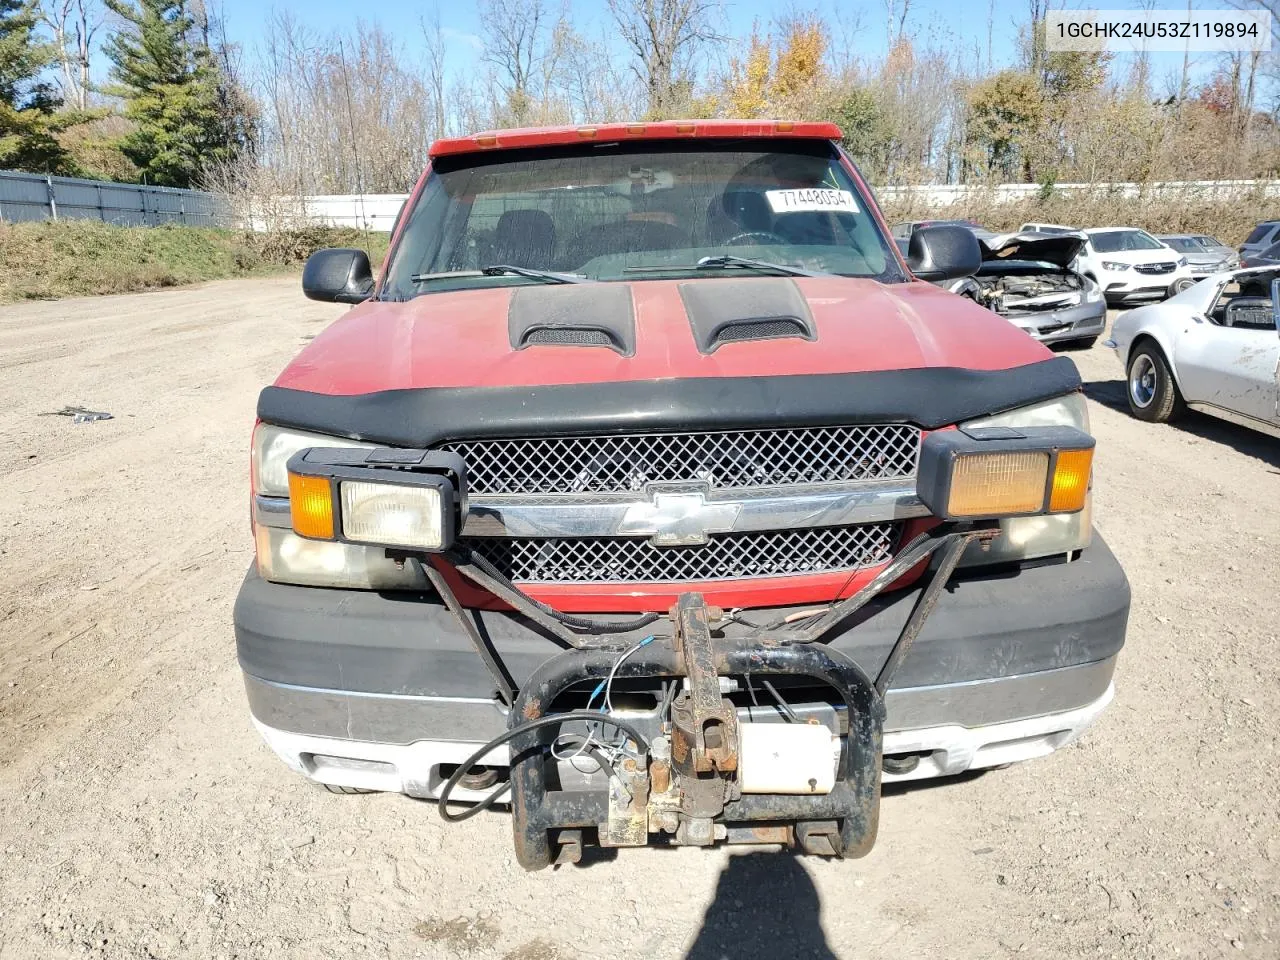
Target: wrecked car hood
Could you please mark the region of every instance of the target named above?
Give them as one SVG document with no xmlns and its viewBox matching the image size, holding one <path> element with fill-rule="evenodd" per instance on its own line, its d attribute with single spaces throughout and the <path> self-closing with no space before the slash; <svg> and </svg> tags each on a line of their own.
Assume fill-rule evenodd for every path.
<svg viewBox="0 0 1280 960">
<path fill-rule="evenodd" d="M 984 266 L 997 264 L 1003 261 L 1031 261 L 1046 262 L 1066 270 L 1079 253 L 1086 241 L 1084 234 L 1046 234 L 1031 232 L 1000 234 L 988 237 L 977 236 L 982 253 Z"/>
</svg>

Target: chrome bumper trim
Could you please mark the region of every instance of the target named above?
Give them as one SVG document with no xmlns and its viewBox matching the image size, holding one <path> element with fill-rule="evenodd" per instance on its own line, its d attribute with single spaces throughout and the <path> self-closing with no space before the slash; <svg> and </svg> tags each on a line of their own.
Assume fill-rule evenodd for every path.
<svg viewBox="0 0 1280 960">
<path fill-rule="evenodd" d="M 352 788 L 403 793 L 420 798 L 436 798 L 448 774 L 448 766 L 462 762 L 476 747 L 479 730 L 460 738 L 421 739 L 406 744 L 364 741 L 309 735 L 276 728 L 255 716 L 252 722 L 272 750 L 292 769 L 314 781 Z M 934 778 L 1041 757 L 1075 741 L 1096 720 L 1114 698 L 1114 688 L 1109 682 L 1097 696 L 1069 710 L 1056 710 L 1033 717 L 965 727 L 953 724 L 885 733 L 882 751 L 887 755 L 919 755 L 918 765 L 908 773 L 883 775 L 883 782 Z M 506 746 L 495 749 L 483 759 L 487 765 L 503 766 L 510 760 Z M 480 800 L 487 791 L 454 790 L 455 800 Z"/>
<path fill-rule="evenodd" d="M 891 480 L 842 485 L 801 487 L 727 497 L 711 494 L 659 492 L 651 496 L 605 497 L 506 497 L 472 496 L 461 533 L 465 536 L 505 538 L 659 536 L 670 527 L 707 532 L 731 533 L 874 523 L 928 516 L 929 511 L 916 494 L 915 481 Z M 288 498 L 256 496 L 254 517 L 260 525 L 290 528 L 291 524 Z"/>
</svg>

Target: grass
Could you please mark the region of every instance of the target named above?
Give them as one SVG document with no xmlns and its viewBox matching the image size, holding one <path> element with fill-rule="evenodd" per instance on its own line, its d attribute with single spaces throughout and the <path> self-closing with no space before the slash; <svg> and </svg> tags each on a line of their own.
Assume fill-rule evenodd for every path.
<svg viewBox="0 0 1280 960">
<path fill-rule="evenodd" d="M 0 302 L 136 292 L 224 278 L 260 275 L 297 269 L 315 249 L 337 246 L 365 246 L 365 235 L 354 229 L 311 226 L 272 233 L 250 233 L 223 229 L 174 226 L 150 227 L 120 227 L 87 220 L 67 220 L 55 222 L 0 224 Z M 384 258 L 389 238 L 386 234 L 368 234 L 369 247 L 375 264 Z"/>
</svg>

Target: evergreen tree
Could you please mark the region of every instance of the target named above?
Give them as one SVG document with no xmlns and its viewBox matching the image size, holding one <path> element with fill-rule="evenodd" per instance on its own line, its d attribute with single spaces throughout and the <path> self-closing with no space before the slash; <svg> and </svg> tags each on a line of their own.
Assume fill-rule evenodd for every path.
<svg viewBox="0 0 1280 960">
<path fill-rule="evenodd" d="M 54 58 L 52 45 L 40 42 L 34 31 L 37 15 L 35 3 L 24 0 L 0 0 L 0 168 L 59 173 L 73 172 L 70 159 L 53 134 L 61 127 L 54 113 L 59 101 L 51 86 L 39 80 L 39 75 Z"/>
<path fill-rule="evenodd" d="M 110 37 L 103 51 L 114 66 L 111 74 L 114 84 L 107 91 L 125 99 L 125 116 L 135 123 L 135 129 L 121 141 L 121 150 L 137 165 L 149 183 L 186 188 L 198 184 L 203 168 L 232 159 L 244 146 L 242 126 L 228 122 L 223 78 L 210 48 L 195 32 L 183 0 L 106 0 L 107 7 L 125 21 L 125 28 Z"/>
</svg>

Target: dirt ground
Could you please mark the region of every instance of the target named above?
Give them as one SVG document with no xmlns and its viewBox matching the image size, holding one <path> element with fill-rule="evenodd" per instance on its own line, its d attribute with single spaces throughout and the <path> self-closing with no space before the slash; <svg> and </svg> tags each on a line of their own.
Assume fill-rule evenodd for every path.
<svg viewBox="0 0 1280 960">
<path fill-rule="evenodd" d="M 1168 428 L 1129 419 L 1115 358 L 1101 347 L 1073 355 L 1087 381 L 1098 448 L 1095 519 L 1130 575 L 1135 600 L 1113 706 L 1077 746 L 1018 767 L 890 793 L 884 798 L 879 844 L 866 860 L 840 863 L 747 853 L 636 850 L 582 867 L 525 875 L 512 860 L 509 822 L 501 813 L 446 827 L 429 805 L 393 795 L 333 796 L 291 774 L 262 744 L 249 722 L 231 635 L 231 602 L 252 553 L 247 520 L 247 447 L 257 390 L 339 310 L 302 300 L 296 279 L 227 282 L 161 293 L 0 307 L 0 957 L 457 957 L 466 960 L 562 960 L 630 955 L 656 958 L 1280 957 L 1280 643 L 1280 442 L 1198 416 Z M 112 412 L 114 420 L 80 424 L 50 413 L 71 404 Z"/>
</svg>

